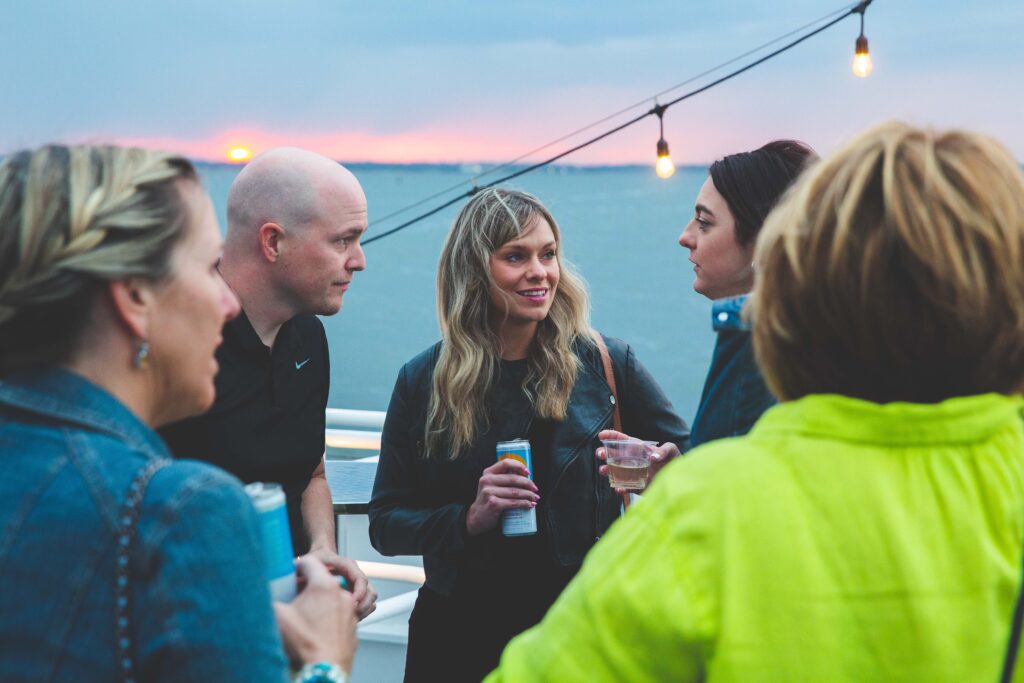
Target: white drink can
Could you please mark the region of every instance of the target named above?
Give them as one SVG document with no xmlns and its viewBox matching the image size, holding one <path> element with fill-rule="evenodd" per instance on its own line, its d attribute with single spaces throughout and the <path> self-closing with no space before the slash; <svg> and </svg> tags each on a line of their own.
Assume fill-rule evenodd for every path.
<svg viewBox="0 0 1024 683">
<path fill-rule="evenodd" d="M 523 536 L 537 533 L 536 508 L 508 510 L 502 514 L 502 533 L 506 536 Z M 529 472 L 531 480 L 533 471 L 532 463 L 531 446 L 529 441 L 524 439 L 510 441 L 498 442 L 496 448 L 497 461 L 509 459 L 515 460 L 525 466 Z"/>
</svg>

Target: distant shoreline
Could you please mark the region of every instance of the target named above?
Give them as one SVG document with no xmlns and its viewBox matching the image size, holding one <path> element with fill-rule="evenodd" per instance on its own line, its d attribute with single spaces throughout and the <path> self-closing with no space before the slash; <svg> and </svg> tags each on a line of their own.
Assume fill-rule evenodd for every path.
<svg viewBox="0 0 1024 683">
<path fill-rule="evenodd" d="M 511 172 L 529 167 L 533 164 L 503 165 L 499 163 L 410 163 L 406 164 L 392 163 L 360 162 L 339 161 L 339 163 L 352 170 L 387 170 L 445 172 L 461 173 L 470 175 L 481 174 L 500 165 Z M 534 172 L 547 173 L 581 173 L 630 170 L 653 170 L 653 164 L 641 164 L 553 164 L 536 169 Z M 244 164 L 196 159 L 191 159 L 196 165 L 202 167 L 221 168 L 240 167 Z M 687 164 L 676 166 L 680 170 L 692 170 L 707 171 L 709 164 Z"/>
</svg>

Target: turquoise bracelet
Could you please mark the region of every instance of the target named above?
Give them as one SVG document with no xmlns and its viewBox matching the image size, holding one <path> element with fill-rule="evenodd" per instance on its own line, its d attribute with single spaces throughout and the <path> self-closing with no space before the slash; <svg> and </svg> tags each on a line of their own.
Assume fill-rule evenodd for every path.
<svg viewBox="0 0 1024 683">
<path fill-rule="evenodd" d="M 293 683 L 347 683 L 349 677 L 338 665 L 325 662 L 319 662 L 312 664 L 307 664 L 300 669 L 293 679 Z"/>
</svg>

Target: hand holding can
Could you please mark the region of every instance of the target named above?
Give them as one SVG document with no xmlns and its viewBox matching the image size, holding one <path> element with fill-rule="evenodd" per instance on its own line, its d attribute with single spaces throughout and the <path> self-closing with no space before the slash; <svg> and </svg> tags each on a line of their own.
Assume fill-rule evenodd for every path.
<svg viewBox="0 0 1024 683">
<path fill-rule="evenodd" d="M 510 457 L 501 460 L 484 470 L 478 482 L 477 497 L 470 506 L 466 518 L 466 531 L 472 537 L 492 530 L 499 524 L 503 513 L 510 510 L 532 510 L 540 499 L 537 487 L 530 479 L 530 472 L 523 459 Z"/>
</svg>

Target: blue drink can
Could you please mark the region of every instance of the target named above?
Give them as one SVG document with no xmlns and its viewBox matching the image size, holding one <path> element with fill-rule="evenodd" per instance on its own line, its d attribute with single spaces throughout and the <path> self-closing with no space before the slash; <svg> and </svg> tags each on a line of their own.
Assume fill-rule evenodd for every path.
<svg viewBox="0 0 1024 683">
<path fill-rule="evenodd" d="M 294 598 L 297 591 L 296 578 L 285 495 L 280 485 L 275 483 L 253 482 L 244 487 L 258 515 L 263 554 L 263 563 L 273 600 L 288 602 Z"/>
<path fill-rule="evenodd" d="M 506 536 L 520 536 L 537 534 L 536 508 L 522 509 L 508 510 L 502 514 L 502 533 Z M 496 448 L 497 461 L 512 459 L 524 465 L 530 473 L 531 481 L 533 472 L 531 446 L 530 441 L 523 439 L 511 441 L 498 442 Z"/>
</svg>

